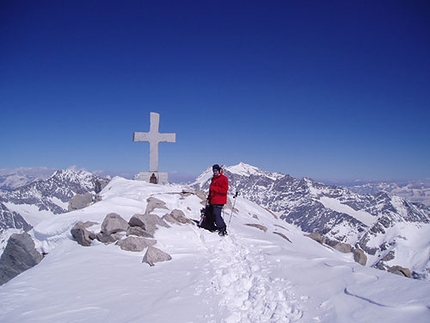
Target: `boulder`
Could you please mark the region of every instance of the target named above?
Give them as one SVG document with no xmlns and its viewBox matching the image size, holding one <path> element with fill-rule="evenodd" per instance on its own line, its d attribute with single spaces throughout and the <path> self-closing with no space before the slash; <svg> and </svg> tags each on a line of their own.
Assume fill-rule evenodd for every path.
<svg viewBox="0 0 430 323">
<path fill-rule="evenodd" d="M 129 226 L 128 222 L 119 215 L 115 213 L 109 213 L 105 218 L 101 226 L 101 230 L 102 234 L 107 236 L 115 233 L 123 231 L 127 231 L 127 230 Z"/>
<path fill-rule="evenodd" d="M 127 236 L 136 236 L 143 237 L 152 238 L 154 237 L 153 234 L 150 233 L 145 230 L 141 227 L 137 226 L 129 226 L 129 227 L 126 233 Z"/>
<path fill-rule="evenodd" d="M 165 202 L 153 197 L 149 197 L 147 200 L 147 204 L 148 202 L 145 212 L 145 214 L 149 214 L 150 213 L 155 209 L 157 208 L 168 209 L 165 205 L 166 204 Z"/>
<path fill-rule="evenodd" d="M 367 261 L 367 257 L 363 250 L 357 248 L 353 248 L 352 251 L 354 257 L 354 261 L 364 266 L 366 265 Z"/>
<path fill-rule="evenodd" d="M 343 253 L 348 253 L 352 252 L 352 248 L 350 244 L 342 243 L 340 242 L 333 245 L 333 247 L 334 249 L 339 251 Z"/>
<path fill-rule="evenodd" d="M 146 230 L 145 223 L 145 217 L 144 219 L 145 214 L 134 214 L 130 219 L 128 223 L 130 227 L 139 227 L 143 229 L 144 230 Z"/>
<path fill-rule="evenodd" d="M 102 232 L 101 232 L 96 235 L 96 239 L 101 242 L 105 244 L 108 244 L 113 243 L 123 238 L 125 236 L 120 232 L 107 235 Z"/>
<path fill-rule="evenodd" d="M 150 246 L 152 246 L 156 244 L 156 240 L 148 239 L 141 237 L 133 237 L 131 236 L 124 239 L 118 241 L 116 244 L 119 245 L 122 250 L 129 251 L 139 252 Z"/>
<path fill-rule="evenodd" d="M 21 273 L 38 264 L 44 257 L 35 248 L 34 242 L 28 233 L 15 234 L 17 233 L 11 235 L 4 251 L 0 259 L 0 285 L 2 285 Z"/>
<path fill-rule="evenodd" d="M 317 232 L 314 232 L 308 235 L 305 235 L 308 237 L 316 241 L 321 244 L 324 244 L 325 243 L 325 239 L 321 234 Z"/>
<path fill-rule="evenodd" d="M 142 228 L 147 232 L 153 235 L 154 235 L 155 232 L 157 228 L 157 226 L 170 227 L 167 223 L 158 216 L 153 214 L 137 214 L 133 215 L 128 224 L 131 226 L 137 226 Z"/>
<path fill-rule="evenodd" d="M 190 219 L 188 219 L 185 215 L 183 211 L 176 209 L 175 209 L 169 214 L 167 214 L 162 217 L 162 219 L 170 223 L 178 224 L 195 223 Z"/>
<path fill-rule="evenodd" d="M 410 270 L 410 269 L 400 266 L 396 265 L 388 268 L 388 272 L 396 274 L 402 276 L 410 278 L 412 278 L 412 274 Z"/>
<path fill-rule="evenodd" d="M 158 262 L 168 261 L 172 259 L 172 257 L 168 254 L 157 248 L 152 246 L 149 246 L 142 260 L 142 263 L 147 263 L 151 266 L 153 266 Z"/>
<path fill-rule="evenodd" d="M 78 194 L 73 197 L 69 202 L 68 209 L 68 211 L 79 210 L 77 209 L 82 209 L 90 205 L 94 201 L 94 197 L 93 194 L 89 193 L 84 193 L 86 194 Z"/>
<path fill-rule="evenodd" d="M 95 239 L 96 235 L 92 232 L 88 231 L 87 228 L 88 227 L 94 224 L 93 222 L 88 222 L 84 223 L 80 221 L 71 229 L 72 238 L 73 237 L 80 245 L 85 246 L 89 246 L 91 245 L 91 241 Z"/>
</svg>

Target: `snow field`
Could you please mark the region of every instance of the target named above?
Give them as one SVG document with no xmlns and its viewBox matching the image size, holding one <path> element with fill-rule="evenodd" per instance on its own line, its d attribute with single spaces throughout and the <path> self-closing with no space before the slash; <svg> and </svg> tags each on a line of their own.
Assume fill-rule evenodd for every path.
<svg viewBox="0 0 430 323">
<path fill-rule="evenodd" d="M 240 243 L 240 239 L 232 235 L 223 238 L 212 248 L 211 253 L 215 256 L 211 263 L 215 269 L 215 274 L 212 280 L 215 290 L 223 295 L 222 300 L 220 305 L 226 308 L 230 314 L 225 321 L 229 323 L 242 322 L 296 322 L 301 316 L 301 312 L 295 309 L 294 301 L 285 288 L 285 283 L 282 278 L 271 279 L 268 271 L 259 265 L 264 258 L 253 252 Z"/>
</svg>

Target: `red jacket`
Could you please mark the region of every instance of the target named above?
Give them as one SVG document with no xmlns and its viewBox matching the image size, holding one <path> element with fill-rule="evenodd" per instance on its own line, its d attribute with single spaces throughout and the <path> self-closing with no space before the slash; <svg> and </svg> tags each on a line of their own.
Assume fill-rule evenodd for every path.
<svg viewBox="0 0 430 323">
<path fill-rule="evenodd" d="M 221 173 L 218 174 L 213 176 L 212 179 L 209 190 L 209 195 L 208 200 L 210 204 L 226 204 L 227 202 L 227 194 L 229 186 L 228 185 L 228 180 L 226 176 Z"/>
</svg>

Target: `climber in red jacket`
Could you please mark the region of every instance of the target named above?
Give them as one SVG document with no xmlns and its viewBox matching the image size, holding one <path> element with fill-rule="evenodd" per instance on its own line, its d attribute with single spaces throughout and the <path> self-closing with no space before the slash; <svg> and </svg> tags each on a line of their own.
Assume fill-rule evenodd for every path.
<svg viewBox="0 0 430 323">
<path fill-rule="evenodd" d="M 213 175 L 209 189 L 208 202 L 211 209 L 212 213 L 219 235 L 223 236 L 227 234 L 226 227 L 224 220 L 221 215 L 223 206 L 227 203 L 228 182 L 228 178 L 223 174 L 221 167 L 217 164 L 212 166 Z"/>
</svg>

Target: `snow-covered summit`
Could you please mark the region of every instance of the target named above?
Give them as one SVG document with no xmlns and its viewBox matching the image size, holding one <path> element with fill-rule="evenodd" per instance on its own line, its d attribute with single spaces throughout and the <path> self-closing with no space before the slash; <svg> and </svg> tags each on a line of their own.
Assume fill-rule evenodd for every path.
<svg viewBox="0 0 430 323">
<path fill-rule="evenodd" d="M 102 200 L 84 209 L 63 214 L 41 222 L 30 231 L 39 250 L 48 253 L 41 263 L 0 287 L 0 321 L 5 322 L 167 322 L 173 319 L 177 322 L 319 322 L 323 323 L 344 322 L 427 322 L 430 314 L 430 283 L 409 279 L 358 265 L 350 254 L 344 254 L 311 240 L 295 227 L 281 220 L 271 212 L 241 197 L 237 197 L 234 211 L 226 205 L 224 212 L 225 220 L 231 219 L 227 237 L 221 237 L 191 224 L 172 224 L 170 228 L 160 227 L 155 233 L 156 246 L 171 255 L 172 260 L 151 267 L 142 262 L 143 252 L 124 251 L 114 244 L 103 244 L 94 240 L 90 247 L 82 247 L 71 238 L 70 230 L 77 221 L 93 223 L 91 229 L 97 231 L 107 213 L 117 213 L 128 221 L 133 214 L 145 212 L 150 197 L 164 202 L 151 213 L 162 216 L 176 209 L 181 211 L 190 219 L 198 219 L 203 200 L 196 194 L 179 185 L 157 185 L 116 177 L 100 193 Z"/>
<path fill-rule="evenodd" d="M 254 177 L 261 176 L 266 177 L 272 180 L 276 180 L 280 178 L 285 177 L 285 175 L 274 171 L 274 173 L 259 169 L 258 167 L 247 164 L 241 161 L 238 165 L 227 166 L 223 165 L 222 167 L 225 173 L 229 175 L 229 177 L 233 176 L 244 177 Z M 192 185 L 197 186 L 203 187 L 212 176 L 213 175 L 211 166 L 200 174 Z"/>
</svg>

